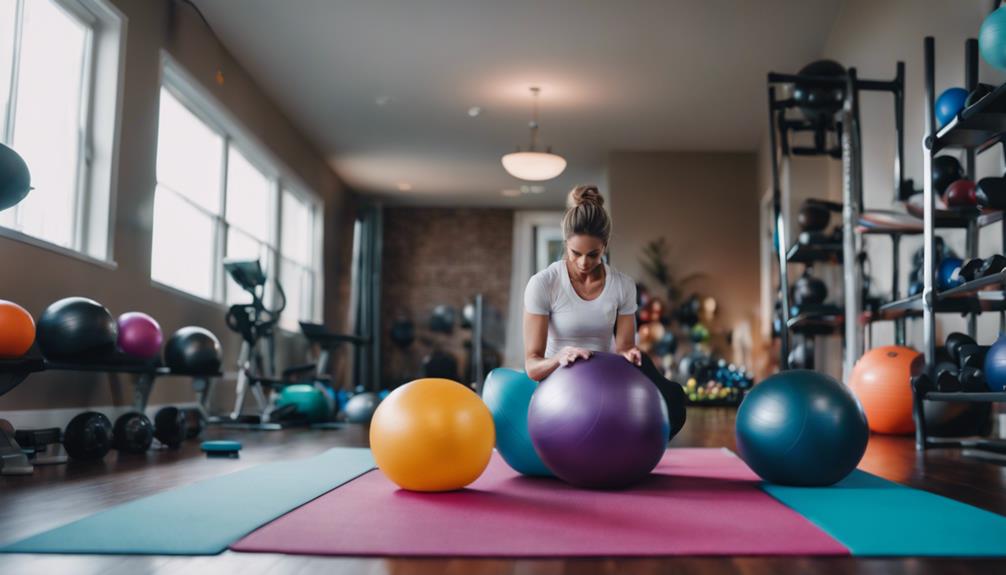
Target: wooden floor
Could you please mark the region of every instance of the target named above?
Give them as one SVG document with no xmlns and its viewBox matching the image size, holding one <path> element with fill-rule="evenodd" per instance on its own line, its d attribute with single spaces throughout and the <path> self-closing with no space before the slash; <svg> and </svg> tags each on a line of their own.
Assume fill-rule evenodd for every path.
<svg viewBox="0 0 1006 575">
<path fill-rule="evenodd" d="M 736 573 L 740 574 L 869 573 L 948 574 L 982 572 L 1006 574 L 1006 560 L 868 559 L 840 558 L 670 558 L 666 559 L 550 560 L 386 559 L 308 557 L 227 552 L 215 557 L 168 557 L 0 555 L 0 574 L 107 573 L 129 575 L 141 573 L 238 573 L 245 575 L 261 573 L 478 574 L 517 573 L 524 574 L 599 573 Z M 206 459 L 193 441 L 176 452 L 150 452 L 144 456 L 117 458 L 114 452 L 100 463 L 39 467 L 33 476 L 0 477 L 0 542 L 7 542 L 57 526 L 120 503 L 260 463 L 312 455 L 334 446 L 366 446 L 366 429 L 357 426 L 337 431 L 238 432 L 210 429 L 203 438 L 237 438 L 246 444 L 240 460 Z M 1006 467 L 961 458 L 955 450 L 941 450 L 918 454 L 909 438 L 873 437 L 860 468 L 898 482 L 944 495 L 1006 515 Z M 691 409 L 688 423 L 672 446 L 733 446 L 733 411 L 725 408 Z"/>
</svg>

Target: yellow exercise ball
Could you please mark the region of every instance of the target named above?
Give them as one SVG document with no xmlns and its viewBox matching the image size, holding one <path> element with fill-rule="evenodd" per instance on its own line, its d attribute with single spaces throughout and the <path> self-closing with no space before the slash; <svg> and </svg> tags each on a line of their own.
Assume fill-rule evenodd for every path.
<svg viewBox="0 0 1006 575">
<path fill-rule="evenodd" d="M 478 395 L 469 388 L 452 380 L 436 378 L 426 378 L 411 382 L 395 390 L 382 401 L 373 415 L 370 430 L 370 444 L 377 466 L 392 481 L 404 489 L 415 491 L 448 491 L 460 489 L 477 479 L 488 465 L 495 442 L 495 430 L 491 413 Z"/>
</svg>

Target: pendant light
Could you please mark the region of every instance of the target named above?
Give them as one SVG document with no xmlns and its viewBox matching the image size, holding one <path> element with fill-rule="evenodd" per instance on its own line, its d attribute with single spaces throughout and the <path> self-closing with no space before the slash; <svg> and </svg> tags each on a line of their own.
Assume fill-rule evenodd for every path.
<svg viewBox="0 0 1006 575">
<path fill-rule="evenodd" d="M 560 175 L 566 167 L 567 163 L 564 158 L 551 152 L 551 148 L 547 146 L 544 152 L 536 150 L 538 123 L 538 99 L 540 91 L 540 87 L 531 87 L 533 102 L 533 108 L 532 119 L 529 124 L 531 138 L 530 145 L 527 151 L 522 151 L 518 148 L 515 152 L 504 155 L 501 160 L 506 171 L 513 176 L 522 180 L 537 181 L 543 181 L 552 179 Z"/>
</svg>

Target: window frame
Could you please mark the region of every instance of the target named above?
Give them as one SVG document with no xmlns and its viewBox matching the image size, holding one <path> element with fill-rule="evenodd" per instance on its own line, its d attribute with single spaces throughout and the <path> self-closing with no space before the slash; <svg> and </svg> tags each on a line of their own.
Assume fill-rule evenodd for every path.
<svg viewBox="0 0 1006 575">
<path fill-rule="evenodd" d="M 228 300 L 227 279 L 222 263 L 227 253 L 229 236 L 232 226 L 237 233 L 251 235 L 239 225 L 232 225 L 228 217 L 227 207 L 229 167 L 232 152 L 237 149 L 254 168 L 263 174 L 270 181 L 270 196 L 272 215 L 269 219 L 269 239 L 263 242 L 254 236 L 250 236 L 263 245 L 269 259 L 267 272 L 270 283 L 280 277 L 283 258 L 282 243 L 282 202 L 284 193 L 291 192 L 310 207 L 312 215 L 312 271 L 315 275 L 314 296 L 312 303 L 312 321 L 322 321 L 324 300 L 323 238 L 323 200 L 253 135 L 175 59 L 166 51 L 162 50 L 160 88 L 167 91 L 193 115 L 221 137 L 223 149 L 220 181 L 219 214 L 212 214 L 182 194 L 166 186 L 162 187 L 213 218 L 215 227 L 213 251 L 215 262 L 212 272 L 212 295 L 210 300 L 153 278 L 153 248 L 151 244 L 151 269 L 149 274 L 152 285 L 203 302 L 226 308 Z M 155 177 L 154 190 L 162 184 Z M 292 330 L 279 324 L 279 328 L 288 332 Z M 275 297 L 274 290 L 269 290 L 270 298 Z"/>
<path fill-rule="evenodd" d="M 128 23 L 126 16 L 109 0 L 49 0 L 53 5 L 86 29 L 77 117 L 77 136 L 78 156 L 73 194 L 73 226 L 71 245 L 65 246 L 45 238 L 24 232 L 16 227 L 0 226 L 0 236 L 110 269 L 118 268 L 113 256 L 114 212 L 117 189 L 123 84 L 126 55 L 125 51 Z M 11 143 L 14 134 L 24 30 L 24 6 L 29 0 L 15 0 L 15 21 L 8 101 L 1 119 L 0 142 Z M 99 145 L 107 150 L 107 157 L 99 167 L 95 166 L 96 149 Z M 115 78 L 112 90 L 100 85 L 99 76 Z M 21 206 L 13 206 L 12 210 L 16 226 L 20 216 Z M 108 125 L 98 126 L 99 119 Z"/>
</svg>

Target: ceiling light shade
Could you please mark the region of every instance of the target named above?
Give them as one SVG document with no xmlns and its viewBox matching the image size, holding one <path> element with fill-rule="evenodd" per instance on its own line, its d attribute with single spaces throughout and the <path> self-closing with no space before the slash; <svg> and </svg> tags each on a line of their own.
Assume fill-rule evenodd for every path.
<svg viewBox="0 0 1006 575">
<path fill-rule="evenodd" d="M 504 155 L 501 160 L 503 166 L 508 173 L 517 178 L 530 181 L 540 181 L 549 180 L 558 176 L 565 170 L 567 163 L 565 159 L 557 154 L 542 152 L 526 151 L 528 152 L 516 152 Z"/>
<path fill-rule="evenodd" d="M 518 148 L 516 152 L 504 155 L 501 159 L 504 169 L 511 175 L 522 180 L 535 181 L 543 181 L 552 179 L 558 176 L 565 170 L 567 163 L 564 158 L 551 152 L 551 148 L 546 148 L 545 152 L 536 151 L 537 135 L 539 129 L 537 104 L 540 88 L 536 87 L 530 87 L 533 99 L 532 118 L 528 125 L 530 132 L 530 145 L 527 151 L 522 151 Z"/>
</svg>

